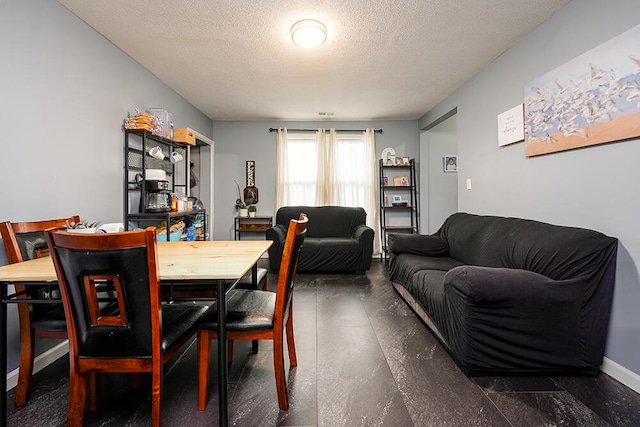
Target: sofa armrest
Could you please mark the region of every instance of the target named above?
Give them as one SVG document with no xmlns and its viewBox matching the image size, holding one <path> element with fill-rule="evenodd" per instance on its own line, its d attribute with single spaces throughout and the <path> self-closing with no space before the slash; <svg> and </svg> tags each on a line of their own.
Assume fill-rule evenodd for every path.
<svg viewBox="0 0 640 427">
<path fill-rule="evenodd" d="M 436 235 L 411 234 L 405 233 L 390 233 L 387 238 L 389 249 L 395 254 L 400 254 L 404 253 L 409 254 L 429 256 L 448 256 L 448 246 L 446 242 Z"/>
<path fill-rule="evenodd" d="M 565 366 L 571 366 L 586 350 L 581 339 L 581 310 L 584 282 L 580 279 L 557 281 L 530 271 L 516 269 L 461 266 L 450 270 L 444 277 L 444 290 L 448 319 L 446 335 L 453 351 L 470 372 L 490 368 L 508 372 L 518 361 L 528 367 L 544 361 L 545 366 L 539 366 L 549 369 L 560 369 Z"/>
</svg>

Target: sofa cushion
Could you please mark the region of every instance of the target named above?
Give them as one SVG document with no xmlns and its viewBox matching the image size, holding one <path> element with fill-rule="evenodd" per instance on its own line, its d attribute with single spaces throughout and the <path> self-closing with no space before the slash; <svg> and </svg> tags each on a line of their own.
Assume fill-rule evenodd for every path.
<svg viewBox="0 0 640 427">
<path fill-rule="evenodd" d="M 415 274 L 423 270 L 434 270 L 446 272 L 453 268 L 464 264 L 450 257 L 430 257 L 412 254 L 400 254 L 392 258 L 389 264 L 389 273 L 393 280 L 407 287 Z"/>
</svg>

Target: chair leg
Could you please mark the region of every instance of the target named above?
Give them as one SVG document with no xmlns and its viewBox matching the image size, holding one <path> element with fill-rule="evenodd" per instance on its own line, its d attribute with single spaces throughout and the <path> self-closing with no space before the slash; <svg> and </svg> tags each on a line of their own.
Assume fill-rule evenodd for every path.
<svg viewBox="0 0 640 427">
<path fill-rule="evenodd" d="M 73 365 L 73 361 L 71 361 L 69 388 L 69 395 L 67 415 L 66 423 L 66 427 L 81 427 L 83 423 L 83 419 L 87 389 L 87 374 L 76 370 Z"/>
<path fill-rule="evenodd" d="M 198 333 L 197 341 L 198 357 L 198 410 L 205 410 L 207 405 L 207 400 L 210 362 L 209 360 L 210 356 L 210 347 L 211 343 L 208 331 L 200 330 Z"/>
<path fill-rule="evenodd" d="M 297 366 L 297 357 L 296 353 L 294 336 L 293 319 L 293 311 L 291 310 L 288 317 L 286 324 L 287 345 L 289 354 L 290 366 Z"/>
<path fill-rule="evenodd" d="M 94 372 L 90 372 L 88 375 L 88 384 L 90 403 L 90 411 L 97 411 L 101 400 L 101 374 Z"/>
<path fill-rule="evenodd" d="M 16 407 L 20 407 L 25 405 L 28 399 L 31 387 L 33 369 L 35 340 L 33 330 L 23 331 L 21 329 L 20 336 L 20 357 L 19 364 L 18 381 L 16 389 L 15 402 L 14 401 Z"/>
<path fill-rule="evenodd" d="M 257 354 L 259 350 L 259 340 L 252 340 L 252 354 Z"/>
<path fill-rule="evenodd" d="M 228 350 L 227 355 L 228 359 L 227 361 L 228 365 L 231 365 L 233 361 L 234 347 L 234 340 L 227 340 L 227 344 Z"/>
<path fill-rule="evenodd" d="M 163 374 L 162 363 L 161 361 L 157 363 L 160 366 L 155 366 L 152 370 L 152 394 L 151 398 L 152 402 L 151 417 L 151 423 L 152 427 L 161 427 L 161 417 L 163 382 Z M 157 362 L 153 362 L 154 364 Z"/>
<path fill-rule="evenodd" d="M 279 406 L 281 410 L 287 411 L 289 406 L 288 404 L 287 389 L 284 366 L 284 351 L 283 346 L 284 344 L 282 334 L 279 336 L 274 337 L 273 348 L 274 346 L 274 366 L 277 394 Z"/>
</svg>

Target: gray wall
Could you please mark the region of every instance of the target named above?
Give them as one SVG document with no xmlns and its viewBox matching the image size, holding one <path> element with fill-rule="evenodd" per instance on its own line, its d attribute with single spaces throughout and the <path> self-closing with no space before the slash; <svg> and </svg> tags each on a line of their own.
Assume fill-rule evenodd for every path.
<svg viewBox="0 0 640 427">
<path fill-rule="evenodd" d="M 342 129 L 361 129 L 370 128 L 383 129 L 383 134 L 376 133 L 376 151 L 379 156 L 385 147 L 393 147 L 399 156 L 417 157 L 419 134 L 417 121 L 335 122 L 213 122 L 213 138 L 216 143 L 215 172 L 215 190 L 216 198 L 214 230 L 215 228 L 215 240 L 234 239 L 234 218 L 237 214 L 233 206 L 237 197 L 234 179 L 240 184 L 241 190 L 245 185 L 245 160 L 256 160 L 255 181 L 259 191 L 258 215 L 274 215 L 275 196 L 276 152 L 277 132 L 269 133 L 268 128 L 285 127 L 295 129 L 316 129 L 320 127 Z"/>
<path fill-rule="evenodd" d="M 444 172 L 443 159 L 444 155 L 457 155 L 457 117 L 454 115 L 436 126 L 422 133 L 420 139 L 420 157 L 422 166 L 420 199 L 421 203 L 421 234 L 431 234 L 436 232 L 450 215 L 458 211 L 457 178 L 457 173 Z"/>
<path fill-rule="evenodd" d="M 163 107 L 172 113 L 176 127 L 190 127 L 210 137 L 213 122 L 154 76 L 58 3 L 50 0 L 1 0 L 0 6 L 0 91 L 2 98 L 0 105 L 1 141 L 3 154 L 0 158 L 0 221 L 25 221 L 76 215 L 91 221 L 121 222 L 123 213 L 123 118 L 135 108 Z M 8 371 L 17 368 L 17 317 L 12 306 L 9 318 Z M 0 264 L 6 264 L 4 249 L 0 244 Z"/>
<path fill-rule="evenodd" d="M 456 106 L 458 113 L 458 153 L 460 161 L 458 176 L 459 210 L 468 212 L 523 217 L 559 224 L 591 228 L 620 239 L 616 287 L 606 357 L 640 375 L 640 281 L 638 271 L 640 260 L 640 228 L 638 220 L 640 205 L 634 186 L 640 179 L 640 169 L 637 165 L 640 154 L 639 140 L 620 142 L 525 159 L 523 142 L 500 148 L 497 144 L 497 115 L 523 102 L 523 90 L 527 82 L 637 25 L 640 12 L 640 3 L 636 0 L 574 0 L 497 59 L 493 63 L 419 120 L 420 128 L 424 127 Z M 466 178 L 472 178 L 473 190 L 464 190 Z"/>
</svg>

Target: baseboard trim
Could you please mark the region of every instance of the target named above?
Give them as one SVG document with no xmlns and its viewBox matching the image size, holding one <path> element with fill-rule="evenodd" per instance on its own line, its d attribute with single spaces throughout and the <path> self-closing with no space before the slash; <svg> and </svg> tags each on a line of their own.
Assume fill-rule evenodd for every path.
<svg viewBox="0 0 640 427">
<path fill-rule="evenodd" d="M 640 376 L 634 372 L 606 357 L 604 357 L 601 367 L 601 371 L 607 374 L 621 383 L 640 394 Z"/>
<path fill-rule="evenodd" d="M 69 349 L 67 340 L 66 340 L 37 356 L 34 360 L 34 366 L 33 371 L 34 374 L 38 372 L 68 353 Z M 18 368 L 15 369 L 7 374 L 7 387 L 6 392 L 16 387 L 18 379 Z"/>
</svg>

